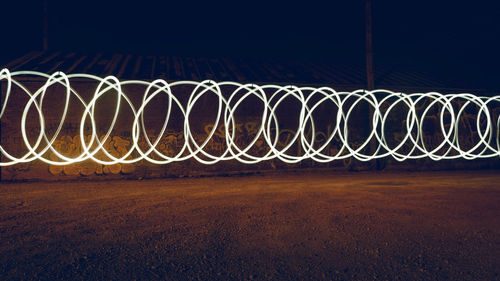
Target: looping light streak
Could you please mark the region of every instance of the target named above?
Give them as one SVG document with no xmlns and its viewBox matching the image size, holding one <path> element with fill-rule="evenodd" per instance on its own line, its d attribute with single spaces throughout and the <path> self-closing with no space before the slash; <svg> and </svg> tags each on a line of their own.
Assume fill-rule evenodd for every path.
<svg viewBox="0 0 500 281">
<path fill-rule="evenodd" d="M 52 165 L 66 165 L 90 160 L 105 165 L 120 163 L 135 163 L 142 160 L 158 165 L 187 160 L 193 158 L 204 164 L 213 164 L 220 161 L 235 160 L 247 164 L 276 159 L 289 163 L 296 163 L 308 159 L 318 162 L 329 162 L 353 157 L 362 161 L 391 157 L 399 161 L 429 157 L 434 160 L 487 158 L 500 156 L 500 119 L 492 109 L 500 106 L 500 96 L 482 97 L 469 94 L 441 94 L 436 92 L 407 94 L 385 90 L 338 92 L 328 87 L 308 87 L 244 84 L 229 81 L 217 83 L 209 79 L 201 82 L 187 81 L 167 82 L 161 79 L 151 82 L 135 80 L 121 81 L 112 76 L 103 78 L 86 74 L 65 74 L 59 71 L 51 75 L 32 71 L 19 71 L 11 73 L 4 68 L 0 72 L 0 80 L 5 86 L 6 91 L 1 105 L 0 120 L 5 121 L 4 115 L 15 86 L 27 95 L 28 99 L 22 111 L 20 130 L 26 150 L 24 155 L 15 157 L 0 144 L 1 161 L 0 167 L 39 160 Z M 259 128 L 251 140 L 241 148 L 236 139 L 235 111 L 251 96 L 263 102 Z M 70 157 L 55 148 L 54 143 L 63 129 L 66 118 L 75 113 L 70 111 L 70 101 L 75 99 L 84 109 L 80 119 L 79 133 L 81 154 Z M 128 106 L 133 114 L 133 122 L 130 127 L 131 141 L 126 153 L 118 157 L 107 151 L 104 145 L 110 138 L 122 105 Z M 211 130 L 201 143 L 196 138 L 189 120 L 196 117 L 195 105 L 205 94 L 214 94 L 217 98 L 217 114 Z M 48 88 L 56 84 L 65 87 L 64 109 L 55 131 L 50 138 L 46 131 L 46 122 L 43 112 L 43 104 Z M 157 148 L 172 118 L 172 108 L 177 108 L 183 119 L 183 145 L 175 155 L 167 155 Z M 168 108 L 160 131 L 152 142 L 146 130 L 144 115 L 146 107 L 160 94 L 165 94 L 168 99 Z M 291 99 L 301 104 L 301 108 L 292 119 L 298 119 L 295 132 L 286 144 L 280 143 L 280 124 L 277 111 L 284 101 Z M 105 134 L 99 138 L 97 131 L 95 108 L 102 96 L 109 92 L 116 93 L 116 102 L 111 123 Z M 371 124 L 366 124 L 367 135 L 359 142 L 353 141 L 352 132 L 349 122 L 364 103 L 372 108 Z M 316 139 L 317 128 L 314 112 L 328 105 L 333 106 L 336 110 L 329 110 L 331 131 L 318 146 Z M 424 124 L 436 108 L 439 114 L 439 131 L 442 141 L 438 144 L 430 145 L 425 135 Z M 464 117 L 471 108 L 475 108 L 475 143 L 466 150 L 460 140 L 471 134 L 463 129 Z M 70 84 L 70 79 L 87 79 L 98 83 L 90 101 L 86 101 Z M 408 113 L 399 116 L 403 134 L 399 140 L 385 133 L 389 128 L 390 112 L 397 112 L 396 107 L 405 107 Z M 136 108 L 130 98 L 124 93 L 123 86 L 137 85 L 146 87 L 140 106 Z M 217 153 L 210 152 L 207 146 L 220 126 L 224 126 L 224 151 Z M 34 110 L 38 113 L 39 131 L 37 139 L 28 139 L 27 113 Z M 17 76 L 33 76 L 47 80 L 42 86 L 33 93 L 16 78 Z M 185 104 L 173 93 L 173 88 L 186 85 L 194 88 Z M 232 93 L 224 95 L 221 87 L 232 87 Z M 89 133 L 84 126 L 90 122 L 90 140 L 85 138 Z M 47 157 L 48 153 L 55 155 L 56 161 Z M 329 149 L 333 144 L 337 150 Z M 257 145 L 260 149 L 255 153 Z"/>
</svg>

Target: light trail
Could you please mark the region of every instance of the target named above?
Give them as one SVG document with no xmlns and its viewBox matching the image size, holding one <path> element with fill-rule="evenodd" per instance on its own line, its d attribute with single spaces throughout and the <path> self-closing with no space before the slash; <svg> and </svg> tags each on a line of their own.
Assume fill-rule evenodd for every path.
<svg viewBox="0 0 500 281">
<path fill-rule="evenodd" d="M 1 104 L 0 121 L 6 121 L 4 115 L 16 87 L 27 95 L 28 101 L 18 111 L 22 116 L 19 128 L 26 151 L 22 156 L 15 156 L 7 151 L 4 144 L 0 145 L 1 160 L 0 167 L 38 160 L 53 165 L 66 165 L 86 161 L 92 161 L 105 165 L 120 163 L 135 163 L 143 160 L 158 165 L 187 160 L 193 158 L 204 164 L 212 164 L 222 161 L 234 160 L 247 164 L 277 159 L 287 163 L 296 163 L 307 159 L 319 162 L 328 162 L 352 157 L 362 161 L 391 157 L 399 161 L 429 157 L 434 160 L 491 158 L 500 156 L 500 119 L 495 109 L 500 106 L 500 96 L 482 97 L 469 94 L 442 94 L 434 92 L 406 94 L 386 90 L 338 92 L 329 87 L 308 87 L 244 84 L 229 81 L 221 82 L 206 80 L 201 82 L 189 81 L 178 81 L 170 83 L 160 79 L 152 82 L 136 80 L 120 81 L 112 75 L 104 78 L 86 74 L 65 74 L 59 71 L 51 75 L 32 71 L 19 71 L 11 73 L 4 68 L 0 73 L 0 82 L 4 84 L 6 90 Z M 237 144 L 235 113 L 245 100 L 252 97 L 257 98 L 263 105 L 260 115 L 260 125 L 252 139 L 245 145 Z M 211 130 L 202 142 L 197 141 L 189 121 L 197 112 L 193 109 L 204 94 L 214 94 L 217 99 L 217 114 Z M 130 124 L 131 142 L 123 156 L 115 156 L 105 149 L 123 104 L 131 109 L 134 121 Z M 42 108 L 47 89 L 54 85 L 61 85 L 66 89 L 63 113 L 54 133 L 49 137 L 46 131 L 46 122 Z M 70 157 L 55 148 L 54 144 L 63 130 L 65 121 L 71 114 L 81 114 L 79 132 L 81 151 L 79 155 Z M 144 120 L 145 109 L 160 93 L 168 97 L 168 107 L 162 127 L 153 142 L 149 139 Z M 172 118 L 172 108 L 177 108 L 183 119 L 183 143 L 176 155 L 167 155 L 158 148 Z M 290 99 L 301 104 L 301 108 L 296 112 L 297 126 L 291 139 L 286 144 L 280 144 L 279 136 L 282 131 L 277 112 L 284 101 Z M 104 136 L 98 136 L 94 112 L 100 98 L 107 92 L 116 93 L 116 102 L 111 123 Z M 366 137 L 358 142 L 353 141 L 352 133 L 356 128 L 349 124 L 360 109 L 363 103 L 373 108 L 370 124 L 366 124 Z M 316 145 L 317 113 L 322 105 L 335 108 L 329 111 L 333 120 L 329 125 L 333 128 L 320 145 Z M 438 131 L 442 139 L 438 144 L 428 144 L 423 124 L 436 109 L 439 114 Z M 401 116 L 402 132 L 398 140 L 386 133 L 390 114 L 396 112 L 397 107 L 406 107 L 406 113 Z M 70 84 L 72 79 L 84 79 L 98 84 L 90 100 L 86 101 Z M 460 140 L 464 137 L 474 138 L 462 126 L 465 117 L 473 109 L 475 114 L 474 144 L 465 149 Z M 207 149 L 207 144 L 215 137 L 216 129 L 224 126 L 224 151 L 216 155 Z M 122 88 L 131 85 L 146 87 L 141 104 L 136 107 Z M 29 111 L 37 111 L 39 121 L 38 136 L 32 140 L 28 138 L 27 118 Z M 35 77 L 44 79 L 43 86 L 32 92 L 17 78 L 23 76 Z M 173 90 L 180 86 L 194 87 L 189 96 L 187 103 L 182 103 Z M 71 100 L 75 100 L 84 107 L 83 114 L 73 112 L 69 109 Z M 258 142 L 263 143 L 264 148 L 255 153 Z M 222 87 L 232 87 L 232 91 L 223 93 Z M 334 144 L 339 148 L 335 150 L 328 149 Z M 90 133 L 84 126 L 90 122 Z M 47 154 L 55 155 L 55 159 Z"/>
</svg>

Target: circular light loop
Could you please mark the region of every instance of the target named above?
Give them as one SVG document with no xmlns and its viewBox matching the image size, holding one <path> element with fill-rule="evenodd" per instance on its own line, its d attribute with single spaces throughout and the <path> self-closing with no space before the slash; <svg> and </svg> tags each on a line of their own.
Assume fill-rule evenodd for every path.
<svg viewBox="0 0 500 281">
<path fill-rule="evenodd" d="M 500 157 L 500 96 L 484 97 L 467 94 L 442 94 L 435 92 L 406 94 L 385 90 L 338 92 L 329 87 L 308 87 L 244 84 L 229 81 L 219 82 L 207 80 L 201 82 L 189 81 L 168 82 L 160 79 L 151 82 L 135 80 L 120 81 L 112 75 L 104 78 L 87 74 L 65 74 L 57 71 L 51 75 L 33 71 L 21 71 L 11 72 L 7 69 L 1 69 L 0 80 L 4 92 L 0 107 L 0 121 L 5 122 L 16 110 L 21 116 L 19 130 L 25 150 L 18 157 L 6 150 L 8 146 L 0 144 L 1 166 L 39 161 L 52 165 L 66 165 L 87 161 L 105 165 L 134 163 L 142 161 L 160 165 L 192 159 L 204 164 L 233 160 L 247 165 L 275 159 L 291 164 L 306 160 L 323 163 L 351 158 L 363 161 L 391 157 L 398 161 L 427 158 L 437 161 L 447 159 L 474 159 Z M 62 112 L 53 133 L 49 136 L 43 104 L 53 85 L 65 88 Z M 56 148 L 68 119 L 79 120 L 79 154 L 70 156 Z M 239 139 L 242 131 L 235 114 L 243 104 L 256 101 L 263 110 L 251 115 L 257 125 L 243 140 Z M 215 120 L 207 125 L 207 136 L 195 133 L 194 121 L 206 120 L 204 110 L 199 111 L 200 101 L 204 96 L 217 99 Z M 112 114 L 111 122 L 102 136 L 97 135 L 99 130 L 95 108 L 105 94 L 115 96 L 114 106 L 108 109 Z M 160 128 L 154 136 L 146 129 L 147 107 L 153 106 L 159 95 L 166 95 L 166 113 L 154 117 Z M 162 151 L 161 146 L 175 120 L 181 120 L 183 143 L 178 144 L 174 153 Z M 120 131 L 131 131 L 130 143 L 117 155 L 108 151 L 106 144 L 114 139 L 113 130 L 119 126 Z M 81 80 L 98 84 L 90 100 L 83 97 L 71 85 L 71 80 Z M 136 105 L 124 91 L 128 86 L 145 87 L 140 104 Z M 21 83 L 23 75 L 46 81 L 34 93 Z M 130 109 L 134 121 L 127 125 L 119 124 L 118 119 L 124 105 Z M 186 102 L 182 102 L 178 88 L 192 87 Z M 16 95 L 24 95 L 25 105 L 13 105 Z M 299 104 L 299 109 L 292 112 L 284 110 L 290 103 Z M 34 128 L 30 118 L 32 111 L 36 115 L 38 127 Z M 218 141 L 220 149 L 216 152 L 212 151 L 209 144 Z M 83 112 L 74 112 L 74 102 L 83 107 Z M 365 124 L 350 124 L 355 120 L 368 120 Z M 320 130 L 326 125 L 329 129 L 326 133 Z M 398 128 L 392 128 L 394 122 L 399 123 Z M 430 122 L 436 128 L 428 130 Z M 290 121 L 297 127 L 289 128 Z"/>
</svg>

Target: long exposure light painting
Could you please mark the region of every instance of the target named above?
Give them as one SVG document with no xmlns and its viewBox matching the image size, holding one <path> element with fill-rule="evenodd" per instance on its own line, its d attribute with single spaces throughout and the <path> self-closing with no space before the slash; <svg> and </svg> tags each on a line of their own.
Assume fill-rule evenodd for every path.
<svg viewBox="0 0 500 281">
<path fill-rule="evenodd" d="M 212 164 L 222 161 L 233 160 L 249 164 L 275 159 L 288 163 L 295 163 L 305 160 L 328 162 L 352 157 L 362 161 L 391 157 L 399 161 L 429 157 L 434 160 L 487 158 L 500 156 L 499 130 L 500 122 L 496 108 L 500 106 L 500 96 L 483 97 L 470 94 L 404 93 L 385 90 L 338 92 L 329 87 L 310 87 L 245 84 L 230 81 L 218 82 L 207 80 L 201 82 L 189 81 L 167 82 L 161 79 L 150 82 L 137 80 L 120 81 L 112 75 L 104 78 L 86 74 L 65 74 L 59 71 L 51 75 L 32 71 L 19 71 L 11 73 L 5 68 L 0 73 L 0 82 L 5 85 L 0 115 L 0 121 L 5 122 L 5 113 L 16 87 L 28 97 L 24 107 L 16 107 L 22 114 L 19 130 L 26 149 L 22 156 L 14 156 L 5 146 L 0 146 L 2 157 L 0 167 L 39 160 L 52 165 L 64 165 L 85 161 L 92 161 L 106 165 L 147 161 L 154 164 L 163 164 L 194 159 L 204 164 Z M 259 125 L 253 137 L 244 145 L 235 141 L 236 110 L 250 97 L 260 100 Z M 128 129 L 131 133 L 131 142 L 124 154 L 118 157 L 108 152 L 103 144 L 110 136 L 122 106 L 128 106 L 134 117 Z M 193 109 L 203 95 L 216 95 L 217 117 L 203 141 L 196 140 L 192 131 L 194 116 L 198 113 Z M 54 85 L 64 86 L 66 96 L 62 115 L 54 132 L 48 133 L 46 129 L 46 120 L 42 111 L 47 89 Z M 80 121 L 79 132 L 81 151 L 79 155 L 69 156 L 57 150 L 54 144 L 62 130 L 66 119 L 75 114 Z M 158 149 L 159 142 L 169 127 L 173 112 L 170 108 L 175 108 L 183 120 L 182 131 L 184 142 L 175 154 L 166 154 Z M 148 134 L 144 121 L 145 109 L 159 94 L 167 96 L 168 108 L 164 114 L 161 130 L 154 137 Z M 298 120 L 293 136 L 284 144 L 278 145 L 282 119 L 276 113 L 285 100 L 291 99 L 302 105 L 290 118 Z M 109 110 L 113 112 L 111 124 L 104 134 L 98 135 L 95 108 L 104 93 L 115 92 L 115 107 Z M 318 118 L 315 113 L 320 106 L 328 106 L 334 121 L 329 124 L 332 129 L 319 146 L 315 142 Z M 426 141 L 424 125 L 432 110 L 438 110 L 437 129 L 441 136 L 440 142 L 431 146 Z M 387 134 L 389 115 L 394 113 L 396 107 L 405 108 L 405 113 L 397 115 L 403 125 L 400 137 L 395 139 Z M 84 79 L 98 84 L 91 98 L 86 100 L 71 85 L 71 81 Z M 206 147 L 220 125 L 224 127 L 224 148 L 221 154 L 211 153 Z M 470 110 L 474 111 L 474 144 L 466 147 L 460 142 L 463 136 L 471 133 L 461 127 L 466 115 L 470 117 Z M 133 93 L 142 95 L 142 102 L 136 106 L 123 88 L 128 85 L 139 85 L 145 88 L 145 92 Z M 27 124 L 28 112 L 37 111 L 39 128 L 35 138 L 29 136 Z M 36 77 L 44 80 L 43 85 L 34 91 L 28 90 L 18 78 L 24 76 Z M 182 102 L 176 93 L 176 88 L 187 85 L 193 88 L 186 102 Z M 352 125 L 352 120 L 363 105 L 367 126 Z M 355 144 L 352 140 L 352 132 L 366 127 L 366 136 Z M 69 100 L 79 102 L 83 112 L 71 112 Z M 254 148 L 260 140 L 265 148 L 256 154 Z M 334 141 L 339 148 L 334 151 L 326 149 Z M 233 89 L 229 92 L 223 89 L 229 86 Z M 48 153 L 57 157 L 47 157 Z"/>
</svg>

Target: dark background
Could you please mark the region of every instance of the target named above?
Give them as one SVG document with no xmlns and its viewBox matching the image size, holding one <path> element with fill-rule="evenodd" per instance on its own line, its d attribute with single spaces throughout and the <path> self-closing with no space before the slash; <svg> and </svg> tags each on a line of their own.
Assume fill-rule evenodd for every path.
<svg viewBox="0 0 500 281">
<path fill-rule="evenodd" d="M 327 5 L 322 2 L 306 1 L 299 3 L 286 2 L 230 1 L 226 2 L 214 1 L 193 2 L 189 1 L 137 1 L 130 3 L 123 1 L 73 1 L 49 0 L 49 51 L 109 52 L 192 56 L 323 61 L 363 64 L 365 60 L 365 1 L 334 1 Z M 477 4 L 446 1 L 381 1 L 373 0 L 373 43 L 375 68 L 379 65 L 409 65 L 423 69 L 430 69 L 439 75 L 465 81 L 475 87 L 498 90 L 500 37 L 500 10 L 497 5 Z M 0 64 L 4 64 L 30 51 L 42 49 L 42 13 L 43 1 L 23 2 L 16 3 L 2 3 L 0 14 L 2 18 Z"/>
</svg>

